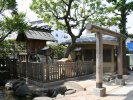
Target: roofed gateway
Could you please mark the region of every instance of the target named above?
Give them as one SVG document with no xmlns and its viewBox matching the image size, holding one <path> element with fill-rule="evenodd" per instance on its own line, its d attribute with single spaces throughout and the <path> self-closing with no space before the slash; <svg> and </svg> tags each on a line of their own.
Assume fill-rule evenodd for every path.
<svg viewBox="0 0 133 100">
<path fill-rule="evenodd" d="M 90 24 L 87 24 L 86 29 L 93 33 L 94 31 L 96 34 L 96 88 L 94 90 L 95 94 L 99 95 L 100 96 L 105 96 L 106 94 L 106 88 L 104 88 L 102 84 L 103 84 L 103 41 L 102 36 L 103 34 L 108 35 L 110 35 L 115 37 L 118 39 L 117 43 L 118 41 L 117 50 L 117 58 L 118 74 L 116 80 L 116 84 L 123 85 L 125 84 L 123 77 L 123 68 L 122 64 L 123 66 L 122 60 L 123 62 L 123 56 L 122 56 L 123 54 L 122 43 L 125 38 L 125 36 L 119 33 L 115 32 L 112 31 L 98 26 Z"/>
</svg>

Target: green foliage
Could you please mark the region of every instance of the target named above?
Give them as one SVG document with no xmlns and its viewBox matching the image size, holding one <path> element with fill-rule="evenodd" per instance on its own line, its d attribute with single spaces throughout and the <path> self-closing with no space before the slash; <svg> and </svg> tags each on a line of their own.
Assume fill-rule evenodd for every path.
<svg viewBox="0 0 133 100">
<path fill-rule="evenodd" d="M 127 17 L 133 10 L 133 1 L 123 0 L 117 0 L 117 2 L 111 2 L 110 1 L 111 5 L 106 7 L 107 9 L 107 13 L 111 13 L 115 16 L 111 16 L 110 20 L 111 18 L 111 25 L 117 25 L 119 27 L 120 31 L 120 33 L 124 34 L 124 35 L 128 36 L 127 29 L 126 30 Z M 109 0 L 111 1 L 113 0 Z"/>
<path fill-rule="evenodd" d="M 52 51 L 54 55 L 54 57 L 57 57 L 55 58 L 60 59 L 64 57 L 64 55 L 66 47 L 62 45 L 58 44 L 51 44 L 49 45 L 52 50 Z"/>
<path fill-rule="evenodd" d="M 72 44 L 70 45 L 74 46 L 77 38 L 79 38 L 82 34 L 85 29 L 86 25 L 89 21 L 91 23 L 95 22 L 97 24 L 99 20 L 100 15 L 103 15 L 104 10 L 101 4 L 101 1 L 99 0 L 33 0 L 32 4 L 30 8 L 34 11 L 42 18 L 43 18 L 44 22 L 48 23 L 49 25 L 53 27 L 55 26 L 56 29 L 66 30 L 66 32 L 70 35 L 72 40 Z M 72 29 L 78 29 L 79 31 L 78 35 L 75 35 L 72 31 Z M 71 52 L 73 48 L 73 47 L 68 46 L 71 48 L 66 50 L 69 50 L 66 53 L 65 57 L 68 56 L 68 52 Z M 101 20 L 103 20 L 102 18 Z"/>
<path fill-rule="evenodd" d="M 19 43 L 14 40 L 5 40 L 1 42 L 0 43 L 0 57 L 6 57 L 14 54 L 18 52 L 19 51 L 24 50 L 25 47 L 24 43 Z"/>
<path fill-rule="evenodd" d="M 0 42 L 2 41 L 9 35 L 16 31 L 18 31 L 22 33 L 29 28 L 27 22 L 26 24 L 24 17 L 25 19 L 25 14 L 23 13 L 17 13 L 17 9 L 16 7 L 17 5 L 16 0 L 0 0 L 0 18 L 1 16 L 0 25 Z M 8 11 L 9 16 L 8 14 L 8 16 L 3 12 Z"/>
<path fill-rule="evenodd" d="M 15 15 L 17 14 L 13 14 L 12 17 L 5 17 L 3 21 L 0 22 L 1 29 L 5 31 L 13 31 L 13 32 L 18 30 L 23 32 L 24 30 L 28 29 L 28 24 L 26 23 L 24 17 L 25 19 L 25 14 L 23 13 L 18 13 L 20 14 Z"/>
<path fill-rule="evenodd" d="M 93 19 L 94 18 L 90 16 L 95 16 L 96 14 L 101 13 L 98 9 L 99 9 L 101 4 L 100 0 L 33 0 L 33 2 L 31 6 L 31 9 L 37 13 L 40 17 L 44 19 L 44 23 L 45 22 L 49 23 L 49 25 L 53 25 L 54 22 L 57 29 L 61 29 L 66 30 L 70 35 L 70 30 L 69 28 L 73 29 L 74 28 L 79 28 L 79 30 L 83 29 L 88 21 L 88 19 L 91 23 L 91 19 Z M 69 22 L 69 26 L 68 24 Z"/>
<path fill-rule="evenodd" d="M 0 10 L 1 14 L 4 10 L 15 10 L 17 5 L 16 0 L 0 0 L 0 8 L 1 12 Z"/>
<path fill-rule="evenodd" d="M 109 2 L 117 2 L 117 0 L 106 0 Z"/>
<path fill-rule="evenodd" d="M 12 45 L 8 45 L 10 44 L 6 41 L 2 41 L 4 42 L 0 42 L 0 57 L 6 57 L 9 53 L 10 51 L 11 53 L 11 48 L 10 50 L 11 46 Z"/>
</svg>

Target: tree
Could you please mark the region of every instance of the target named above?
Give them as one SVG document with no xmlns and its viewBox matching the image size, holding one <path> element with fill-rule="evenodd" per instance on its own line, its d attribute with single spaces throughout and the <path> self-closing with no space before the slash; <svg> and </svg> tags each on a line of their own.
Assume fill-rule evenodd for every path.
<svg viewBox="0 0 133 100">
<path fill-rule="evenodd" d="M 1 42 L 9 35 L 16 31 L 22 32 L 23 33 L 25 29 L 29 28 L 28 27 L 28 26 L 24 19 L 25 15 L 26 14 L 21 13 L 18 13 L 17 10 L 16 5 L 17 7 L 16 0 L 0 0 L 0 18 L 1 16 L 0 25 L 0 42 Z M 8 11 L 8 14 L 10 14 L 10 16 L 7 16 L 5 13 L 5 11 Z"/>
<path fill-rule="evenodd" d="M 64 57 L 64 54 L 66 47 L 62 45 L 58 44 L 49 44 L 49 46 L 52 50 L 53 56 L 58 59 L 60 59 Z"/>
<path fill-rule="evenodd" d="M 31 7 L 31 9 L 37 13 L 42 19 L 43 17 L 44 22 L 49 23 L 49 25 L 55 25 L 57 29 L 66 30 L 67 32 L 71 37 L 72 42 L 70 46 L 67 49 L 67 53 L 66 51 L 65 57 L 68 57 L 69 53 L 75 48 L 76 44 L 76 39 L 80 37 L 85 29 L 86 25 L 86 23 L 94 21 L 93 19 L 97 17 L 99 15 L 96 15 L 102 13 L 101 8 L 101 4 L 100 0 L 33 0 Z M 79 29 L 79 31 L 78 35 L 75 35 L 72 31 L 72 29 Z"/>
<path fill-rule="evenodd" d="M 126 26 L 127 20 L 127 16 L 130 15 L 133 10 L 133 1 L 128 2 L 128 0 L 117 0 L 115 3 L 113 0 L 109 0 L 112 5 L 108 7 L 107 8 L 107 9 L 109 13 L 111 12 L 115 15 L 111 18 L 114 19 L 117 17 L 117 19 L 113 22 L 117 23 L 118 26 L 120 30 L 120 33 L 126 35 L 128 38 L 128 34 Z M 123 41 L 123 63 L 124 73 L 128 73 L 126 71 L 127 67 L 126 58 L 126 48 L 125 41 Z"/>
</svg>

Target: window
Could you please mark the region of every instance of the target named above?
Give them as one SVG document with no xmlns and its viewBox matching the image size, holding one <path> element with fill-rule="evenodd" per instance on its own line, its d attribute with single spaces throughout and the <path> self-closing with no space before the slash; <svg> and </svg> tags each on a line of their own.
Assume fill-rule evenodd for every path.
<svg viewBox="0 0 133 100">
<path fill-rule="evenodd" d="M 111 62 L 112 57 L 111 53 L 111 49 L 105 49 L 107 50 L 103 50 L 103 61 L 106 62 Z"/>
<path fill-rule="evenodd" d="M 94 49 L 87 49 L 89 50 L 85 50 L 84 53 L 84 59 L 85 61 L 90 60 L 94 59 L 92 60 L 96 61 L 96 50 Z M 103 50 L 103 61 L 106 62 L 111 62 L 112 57 L 111 53 L 111 49 L 105 49 L 107 50 Z"/>
<path fill-rule="evenodd" d="M 84 55 L 84 59 L 85 61 L 89 60 L 89 61 L 93 59 L 95 62 L 96 58 L 96 53 L 95 49 L 87 49 L 89 50 L 85 50 Z"/>
</svg>

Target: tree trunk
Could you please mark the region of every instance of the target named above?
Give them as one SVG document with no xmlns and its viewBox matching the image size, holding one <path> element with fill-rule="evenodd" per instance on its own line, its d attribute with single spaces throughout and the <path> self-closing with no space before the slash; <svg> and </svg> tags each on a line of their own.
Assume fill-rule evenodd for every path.
<svg viewBox="0 0 133 100">
<path fill-rule="evenodd" d="M 75 49 L 76 45 L 75 43 L 71 43 L 73 44 L 69 45 L 65 53 L 64 57 L 67 58 L 68 58 L 69 55 L 71 51 Z"/>
<path fill-rule="evenodd" d="M 123 41 L 123 74 L 127 75 L 128 73 L 128 69 L 126 56 L 126 48 L 125 41 Z"/>
<path fill-rule="evenodd" d="M 120 29 L 120 33 L 123 33 L 121 34 L 127 35 L 126 26 L 127 19 L 126 16 L 127 16 L 126 13 L 126 9 L 121 9 L 121 18 L 119 27 Z M 128 69 L 127 65 L 126 54 L 126 44 L 125 46 L 126 40 L 124 40 L 122 44 L 123 46 L 123 74 L 127 74 L 127 67 Z M 126 1 L 124 0 L 123 3 L 124 6 L 126 2 Z"/>
</svg>

